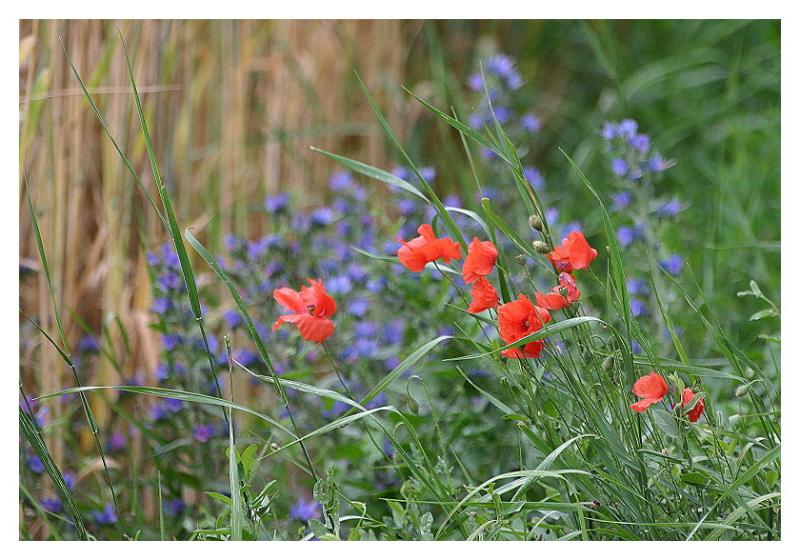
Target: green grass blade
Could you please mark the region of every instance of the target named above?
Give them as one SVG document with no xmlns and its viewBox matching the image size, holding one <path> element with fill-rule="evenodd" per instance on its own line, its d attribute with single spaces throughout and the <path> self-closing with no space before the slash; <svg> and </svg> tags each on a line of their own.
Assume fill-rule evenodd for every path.
<svg viewBox="0 0 800 560">
<path fill-rule="evenodd" d="M 19 421 L 22 433 L 28 441 L 36 454 L 42 462 L 62 502 L 74 521 L 77 534 L 80 540 L 88 540 L 86 529 L 80 512 L 75 502 L 73 494 L 67 485 L 60 470 L 54 461 L 33 419 L 19 406 Z"/>
</svg>

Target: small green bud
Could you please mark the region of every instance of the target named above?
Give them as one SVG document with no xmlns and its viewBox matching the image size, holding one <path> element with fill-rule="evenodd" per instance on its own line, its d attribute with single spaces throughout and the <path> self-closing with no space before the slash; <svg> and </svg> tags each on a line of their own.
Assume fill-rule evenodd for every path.
<svg viewBox="0 0 800 560">
<path fill-rule="evenodd" d="M 749 392 L 749 388 L 750 384 L 749 383 L 747 384 L 741 385 L 736 389 L 735 394 L 736 397 L 741 397 L 745 396 Z"/>
<path fill-rule="evenodd" d="M 540 240 L 535 240 L 532 244 L 535 251 L 542 254 L 548 254 L 551 250 L 547 243 Z"/>
<path fill-rule="evenodd" d="M 540 232 L 543 230 L 543 223 L 541 219 L 538 215 L 530 215 L 528 222 L 531 228 Z"/>
<path fill-rule="evenodd" d="M 602 361 L 602 367 L 603 371 L 608 372 L 613 368 L 614 364 L 614 360 L 612 356 L 609 356 Z"/>
</svg>

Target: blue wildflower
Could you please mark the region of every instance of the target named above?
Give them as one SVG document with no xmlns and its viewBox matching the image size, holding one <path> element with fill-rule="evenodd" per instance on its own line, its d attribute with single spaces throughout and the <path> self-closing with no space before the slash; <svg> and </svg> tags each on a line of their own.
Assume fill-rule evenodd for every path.
<svg viewBox="0 0 800 560">
<path fill-rule="evenodd" d="M 673 254 L 659 263 L 670 275 L 675 276 L 679 275 L 682 270 L 684 262 L 682 258 L 678 254 Z"/>
<path fill-rule="evenodd" d="M 213 425 L 205 425 L 201 424 L 193 427 L 192 431 L 192 435 L 194 440 L 202 443 L 208 442 L 214 435 L 215 431 Z"/>
<path fill-rule="evenodd" d="M 644 134 L 637 134 L 628 140 L 629 145 L 634 149 L 643 154 L 649 150 L 650 144 L 650 140 L 648 135 Z"/>
<path fill-rule="evenodd" d="M 50 497 L 45 497 L 40 500 L 41 505 L 44 510 L 51 513 L 59 513 L 62 508 L 62 503 L 60 499 L 54 495 Z"/>
<path fill-rule="evenodd" d="M 223 313 L 222 317 L 228 329 L 234 330 L 241 326 L 243 322 L 243 318 L 239 312 L 234 310 L 227 310 Z"/>
<path fill-rule="evenodd" d="M 83 353 L 98 353 L 101 349 L 99 341 L 96 337 L 88 335 L 81 338 L 78 343 L 78 352 Z"/>
<path fill-rule="evenodd" d="M 165 351 L 170 352 L 174 351 L 181 342 L 182 337 L 177 334 L 165 334 L 161 336 L 162 340 L 162 344 Z"/>
<path fill-rule="evenodd" d="M 289 193 L 279 193 L 267 197 L 265 201 L 265 208 L 269 214 L 274 214 L 280 213 L 288 209 L 289 201 Z"/>
<path fill-rule="evenodd" d="M 62 474 L 64 480 L 69 490 L 74 491 L 76 483 L 75 474 L 70 471 L 64 471 Z"/>
<path fill-rule="evenodd" d="M 165 297 L 155 298 L 151 310 L 155 313 L 160 315 L 166 313 L 173 307 L 173 303 L 171 299 Z"/>
<path fill-rule="evenodd" d="M 505 106 L 498 106 L 494 108 L 494 116 L 499 124 L 506 124 L 512 116 L 511 110 Z"/>
<path fill-rule="evenodd" d="M 26 463 L 29 469 L 33 472 L 37 474 L 42 474 L 44 471 L 44 466 L 41 460 L 37 455 L 30 455 L 27 460 Z"/>
<path fill-rule="evenodd" d="M 617 229 L 616 236 L 620 246 L 625 247 L 629 246 L 638 239 L 637 231 L 633 228 L 628 226 L 621 226 Z"/>
<path fill-rule="evenodd" d="M 365 316 L 368 311 L 369 305 L 368 301 L 363 298 L 356 298 L 351 301 L 347 306 L 347 312 L 359 318 Z"/>
<path fill-rule="evenodd" d="M 679 199 L 673 198 L 659 205 L 656 209 L 656 213 L 658 217 L 662 218 L 677 215 L 682 209 L 682 205 Z"/>
<path fill-rule="evenodd" d="M 239 239 L 236 235 L 230 233 L 225 235 L 224 240 L 224 245 L 225 249 L 229 252 L 233 252 L 238 249 L 240 244 Z"/>
<path fill-rule="evenodd" d="M 380 292 L 386 287 L 387 283 L 386 279 L 383 275 L 378 277 L 369 279 L 366 284 L 366 288 L 369 292 L 376 293 Z"/>
<path fill-rule="evenodd" d="M 419 168 L 419 172 L 425 182 L 430 183 L 434 181 L 437 175 L 435 168 L 429 166 L 425 167 Z"/>
<path fill-rule="evenodd" d="M 332 174 L 329 179 L 329 186 L 333 192 L 340 192 L 347 191 L 354 183 L 352 175 L 349 171 L 340 171 Z"/>
<path fill-rule="evenodd" d="M 365 408 L 372 409 L 381 407 L 387 405 L 388 399 L 385 393 L 381 392 L 372 399 L 366 403 Z"/>
<path fill-rule="evenodd" d="M 631 312 L 634 317 L 639 317 L 647 313 L 647 308 L 644 302 L 636 298 L 630 300 L 630 304 Z"/>
<path fill-rule="evenodd" d="M 620 158 L 614 158 L 611 163 L 611 166 L 613 173 L 620 177 L 624 177 L 628 173 L 629 169 L 628 163 L 624 159 Z"/>
<path fill-rule="evenodd" d="M 349 293 L 352 289 L 352 282 L 349 276 L 342 275 L 340 276 L 335 276 L 328 278 L 325 282 L 325 286 L 328 293 L 336 295 Z"/>
<path fill-rule="evenodd" d="M 121 432 L 114 432 L 108 440 L 108 448 L 111 453 L 117 453 L 123 451 L 127 446 L 127 441 L 124 434 Z"/>
<path fill-rule="evenodd" d="M 617 126 L 617 131 L 618 135 L 628 139 L 632 138 L 638 131 L 638 125 L 635 120 L 629 119 L 623 119 Z"/>
<path fill-rule="evenodd" d="M 156 404 L 151 407 L 150 412 L 150 416 L 153 422 L 157 422 L 162 420 L 166 418 L 167 412 L 163 406 L 159 404 Z"/>
<path fill-rule="evenodd" d="M 531 166 L 524 168 L 524 175 L 526 180 L 536 189 L 541 189 L 544 185 L 544 178 L 542 174 L 536 167 Z"/>
<path fill-rule="evenodd" d="M 628 191 L 620 191 L 612 195 L 612 210 L 618 211 L 627 208 L 631 204 L 632 200 L 632 193 Z"/>
<path fill-rule="evenodd" d="M 658 152 L 652 156 L 648 162 L 648 168 L 651 172 L 656 173 L 660 172 L 672 166 L 673 162 L 668 161 L 663 158 Z"/>
<path fill-rule="evenodd" d="M 118 520 L 116 513 L 115 513 L 113 505 L 109 503 L 105 505 L 104 509 L 102 511 L 96 510 L 91 511 L 91 515 L 95 522 L 99 525 L 111 525 L 117 522 Z"/>
<path fill-rule="evenodd" d="M 541 124 L 539 118 L 535 115 L 531 113 L 527 113 L 522 116 L 520 120 L 520 124 L 522 128 L 530 132 L 537 132 L 541 128 Z"/>
<path fill-rule="evenodd" d="M 176 498 L 164 502 L 164 510 L 172 517 L 178 517 L 185 509 L 186 505 L 180 498 Z"/>
<path fill-rule="evenodd" d="M 361 264 L 353 263 L 348 266 L 348 275 L 354 282 L 359 283 L 363 283 L 367 280 L 368 274 Z"/>
<path fill-rule="evenodd" d="M 259 356 L 255 353 L 248 349 L 241 348 L 233 351 L 232 358 L 243 366 L 249 368 L 255 365 L 259 362 Z"/>
<path fill-rule="evenodd" d="M 289 514 L 291 519 L 307 522 L 312 519 L 319 518 L 321 515 L 321 509 L 319 504 L 311 499 L 307 501 L 301 498 L 291 507 Z"/>
<path fill-rule="evenodd" d="M 483 90 L 483 81 L 482 76 L 479 72 L 475 72 L 468 77 L 467 84 L 470 89 L 477 92 Z"/>
<path fill-rule="evenodd" d="M 603 126 L 602 133 L 602 137 L 606 140 L 612 140 L 617 136 L 618 132 L 617 125 L 611 122 L 605 122 Z"/>
<path fill-rule="evenodd" d="M 357 322 L 354 328 L 354 332 L 357 337 L 369 338 L 374 337 L 377 333 L 377 327 L 375 323 L 366 321 Z"/>
<path fill-rule="evenodd" d="M 334 211 L 329 207 L 321 207 L 312 211 L 310 219 L 312 226 L 323 227 L 330 225 L 334 219 Z"/>
<path fill-rule="evenodd" d="M 173 414 L 181 411 L 184 405 L 182 400 L 173 398 L 165 398 L 163 403 L 163 407 L 165 411 Z"/>
<path fill-rule="evenodd" d="M 386 343 L 390 345 L 398 345 L 402 343 L 405 335 L 405 321 L 402 319 L 394 319 L 384 325 L 383 336 Z"/>
<path fill-rule="evenodd" d="M 400 361 L 399 357 L 395 356 L 392 356 L 384 360 L 384 366 L 389 370 L 393 370 L 398 367 L 401 361 Z"/>
<path fill-rule="evenodd" d="M 626 283 L 627 289 L 630 294 L 635 295 L 646 295 L 649 291 L 647 283 L 644 280 L 632 278 L 629 278 Z"/>
</svg>

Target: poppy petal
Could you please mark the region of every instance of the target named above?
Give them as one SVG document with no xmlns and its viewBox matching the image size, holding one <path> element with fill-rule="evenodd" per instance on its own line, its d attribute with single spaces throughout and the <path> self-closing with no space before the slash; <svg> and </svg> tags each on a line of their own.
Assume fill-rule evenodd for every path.
<svg viewBox="0 0 800 560">
<path fill-rule="evenodd" d="M 489 275 L 492 271 L 495 265 L 498 254 L 496 247 L 491 241 L 481 241 L 477 237 L 473 237 L 468 249 L 468 253 L 462 269 L 462 277 L 467 284 L 475 282 L 479 278 Z"/>
<path fill-rule="evenodd" d="M 471 313 L 477 313 L 497 306 L 499 301 L 498 295 L 494 287 L 488 281 L 485 277 L 480 277 L 474 284 L 471 291 L 472 300 L 468 310 Z"/>
<path fill-rule="evenodd" d="M 634 384 L 631 391 L 637 396 L 641 398 L 654 398 L 660 400 L 668 393 L 668 387 L 666 382 L 662 376 L 654 372 L 639 378 Z"/>
<path fill-rule="evenodd" d="M 630 405 L 631 409 L 638 413 L 642 413 L 651 406 L 661 401 L 661 398 L 646 398 Z"/>
<path fill-rule="evenodd" d="M 334 333 L 335 327 L 334 323 L 329 319 L 322 317 L 316 317 L 306 314 L 301 314 L 284 315 L 280 316 L 277 321 L 273 324 L 273 330 L 277 330 L 283 323 L 292 323 L 296 325 L 300 333 L 301 337 L 308 341 L 320 343 L 324 341 Z"/>
<path fill-rule="evenodd" d="M 295 312 L 296 313 L 306 313 L 307 309 L 306 305 L 300 292 L 298 292 L 290 288 L 285 287 L 273 290 L 273 298 L 281 305 L 287 309 Z"/>
<path fill-rule="evenodd" d="M 704 399 L 700 398 L 692 409 L 686 412 L 688 419 L 692 422 L 697 422 L 704 412 Z M 681 406 L 685 408 L 695 397 L 695 393 L 690 388 L 686 388 L 682 393 Z"/>
</svg>

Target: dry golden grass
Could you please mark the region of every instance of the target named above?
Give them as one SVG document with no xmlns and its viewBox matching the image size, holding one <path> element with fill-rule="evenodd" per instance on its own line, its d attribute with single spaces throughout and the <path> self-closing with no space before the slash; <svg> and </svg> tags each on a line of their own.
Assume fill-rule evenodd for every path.
<svg viewBox="0 0 800 560">
<path fill-rule="evenodd" d="M 387 87 L 404 82 L 410 40 L 419 32 L 419 23 L 390 21 L 24 21 L 20 23 L 20 166 L 27 174 L 69 339 L 74 343 L 82 334 L 76 314 L 95 330 L 106 326 L 125 373 L 141 370 L 147 380 L 158 362 L 158 342 L 149 330 L 149 289 L 144 253 L 164 238 L 164 232 L 97 122 L 70 71 L 59 37 L 91 91 L 111 130 L 148 187 L 153 188 L 129 90 L 118 28 L 128 45 L 160 162 L 183 226 L 198 226 L 214 248 L 225 231 L 259 235 L 263 226 L 258 215 L 265 194 L 290 189 L 308 206 L 323 197 L 332 163 L 326 158 L 313 157 L 307 147 L 314 144 L 385 166 L 389 162 L 368 106 L 356 91 L 352 71 L 357 68 L 376 93 L 401 136 L 419 112 L 395 90 L 389 97 Z M 36 392 L 57 390 L 67 383 L 55 351 L 38 341 L 25 345 L 21 356 L 26 380 Z M 20 306 L 54 332 L 44 276 L 35 273 L 21 283 Z M 20 258 L 38 261 L 26 204 L 24 180 L 20 186 Z M 118 383 L 120 378 L 107 360 L 101 360 L 93 383 Z M 114 318 L 118 318 L 131 339 L 127 353 Z M 102 407 L 97 413 L 101 422 L 110 412 Z"/>
<path fill-rule="evenodd" d="M 152 384 L 160 350 L 158 337 L 150 328 L 150 294 L 145 252 L 166 239 L 165 232 L 91 112 L 62 50 L 59 37 L 99 106 L 110 129 L 148 188 L 154 188 L 129 89 L 119 30 L 127 43 L 166 184 L 171 188 L 181 226 L 197 226 L 211 247 L 219 247 L 223 233 L 261 235 L 264 224 L 259 216 L 265 194 L 289 190 L 305 205 L 318 204 L 326 191 L 331 162 L 308 151 L 311 144 L 387 166 L 383 140 L 368 105 L 356 89 L 353 70 L 357 69 L 379 98 L 397 132 L 405 134 L 421 111 L 396 89 L 405 75 L 410 40 L 419 33 L 420 23 L 389 21 L 24 21 L 20 23 L 20 169 L 25 172 L 36 209 L 67 336 L 73 346 L 82 335 L 81 321 L 95 332 L 104 329 L 125 376 L 139 370 L 147 384 Z M 32 394 L 50 393 L 72 383 L 55 349 L 36 334 L 26 335 L 30 325 L 22 325 L 21 377 Z M 46 331 L 56 333 L 44 274 L 33 273 L 20 282 L 20 307 L 38 320 Z M 38 261 L 23 179 L 20 186 L 20 260 L 35 267 Z M 110 360 L 100 356 L 87 383 L 118 384 L 123 379 Z M 101 426 L 106 425 L 113 411 L 95 394 L 91 404 Z M 52 436 L 47 443 L 57 462 L 64 457 L 63 440 Z M 143 505 L 148 515 L 155 515 L 154 495 L 146 495 Z M 86 430 L 81 443 L 87 453 L 93 447 L 91 436 Z M 51 402 L 54 418 L 62 415 L 59 401 Z M 126 345 L 118 321 L 130 342 Z M 131 445 L 142 447 L 138 436 Z"/>
</svg>

